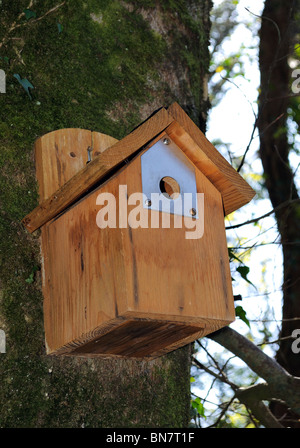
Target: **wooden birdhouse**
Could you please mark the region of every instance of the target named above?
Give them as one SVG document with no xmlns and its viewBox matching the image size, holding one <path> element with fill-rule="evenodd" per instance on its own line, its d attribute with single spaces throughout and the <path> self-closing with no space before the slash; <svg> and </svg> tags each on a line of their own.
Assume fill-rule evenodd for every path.
<svg viewBox="0 0 300 448">
<path fill-rule="evenodd" d="M 152 358 L 173 350 L 231 323 L 235 318 L 235 314 L 224 222 L 224 217 L 250 201 L 256 193 L 220 154 L 176 102 L 167 109 L 162 108 L 120 141 L 103 134 L 80 129 L 64 129 L 49 133 L 37 140 L 35 147 L 36 168 L 40 197 L 40 205 L 23 219 L 23 223 L 30 233 L 41 227 L 41 243 L 45 333 L 47 353 L 86 356 L 117 356 L 143 358 Z"/>
</svg>

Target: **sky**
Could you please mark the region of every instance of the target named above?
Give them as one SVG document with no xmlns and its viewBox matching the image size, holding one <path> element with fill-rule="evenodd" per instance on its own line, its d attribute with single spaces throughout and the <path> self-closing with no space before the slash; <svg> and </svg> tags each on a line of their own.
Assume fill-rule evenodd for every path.
<svg viewBox="0 0 300 448">
<path fill-rule="evenodd" d="M 252 108 L 255 106 L 259 84 L 259 71 L 256 63 L 251 63 L 248 58 L 244 58 L 246 80 L 243 77 L 235 78 L 234 82 L 239 86 L 227 85 L 228 91 L 216 108 L 212 109 L 209 116 L 207 137 L 210 139 L 221 138 L 223 141 L 232 143 L 231 149 L 238 155 L 243 153 L 249 142 L 252 130 L 254 119 Z M 262 10 L 263 3 L 262 0 L 240 0 L 237 6 L 238 15 L 238 19 L 241 23 L 237 28 L 231 37 L 226 40 L 222 46 L 222 52 L 225 57 L 239 50 L 242 43 L 247 47 L 255 45 L 258 51 L 259 40 L 257 34 L 259 27 L 259 22 L 255 22 L 255 27 L 249 28 L 242 23 L 255 20 L 254 14 L 260 15 Z M 257 50 L 250 52 L 257 57 Z M 217 5 L 222 1 L 217 0 L 213 3 Z M 246 9 L 247 7 L 253 14 L 250 14 Z"/>
</svg>

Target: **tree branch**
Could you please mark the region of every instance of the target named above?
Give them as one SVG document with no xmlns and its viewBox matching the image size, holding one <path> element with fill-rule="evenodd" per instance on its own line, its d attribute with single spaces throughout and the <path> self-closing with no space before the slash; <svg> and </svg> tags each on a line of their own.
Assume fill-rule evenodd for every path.
<svg viewBox="0 0 300 448">
<path fill-rule="evenodd" d="M 223 372 L 218 375 L 210 369 L 204 365 L 194 357 L 192 357 L 192 362 L 199 368 L 203 370 L 212 376 L 220 381 L 229 385 L 234 390 L 238 389 L 237 388 L 237 386 L 233 383 L 225 376 Z"/>
<path fill-rule="evenodd" d="M 273 395 L 272 389 L 270 387 L 267 383 L 259 383 L 257 384 L 252 386 L 239 388 L 236 392 L 236 396 L 238 399 L 247 400 L 251 400 L 255 399 L 257 401 L 264 401 L 262 400 L 270 401 L 275 398 Z"/>
<path fill-rule="evenodd" d="M 234 225 L 225 227 L 226 230 L 229 230 L 241 227 L 249 224 L 254 223 L 269 216 L 274 213 L 275 213 L 283 208 L 287 207 L 292 204 L 300 202 L 300 198 L 296 198 L 298 199 L 289 200 L 282 203 L 278 206 L 273 209 L 267 213 L 259 217 Z"/>
<path fill-rule="evenodd" d="M 266 381 L 268 386 L 272 392 L 273 397 L 284 401 L 295 413 L 300 413 L 300 378 L 291 375 L 273 359 L 268 356 L 259 348 L 249 340 L 231 328 L 226 327 L 209 335 L 208 337 L 223 346 L 241 359 L 257 374 Z"/>
<path fill-rule="evenodd" d="M 267 428 L 284 428 L 271 412 L 269 408 L 261 401 L 260 401 L 254 396 L 248 393 L 248 390 L 245 394 L 245 389 L 237 392 L 236 397 L 241 402 L 251 409 L 256 418 L 260 421 L 261 424 Z"/>
<path fill-rule="evenodd" d="M 31 24 L 41 20 L 45 17 L 59 8 L 65 4 L 65 1 L 60 4 L 57 5 L 49 10 L 42 16 L 36 19 L 34 19 L 24 23 L 18 23 L 21 18 L 25 15 L 24 10 L 22 13 L 21 12 L 17 18 L 11 25 L 3 39 L 0 43 L 0 48 L 8 42 L 8 41 L 14 39 L 9 37 L 9 34 L 17 28 L 27 26 Z M 33 1 L 31 0 L 30 1 L 26 9 L 30 9 L 33 5 Z"/>
<path fill-rule="evenodd" d="M 220 368 L 217 369 L 221 373 L 217 374 L 197 360 L 194 356 L 191 361 L 199 368 L 205 371 L 218 380 L 229 385 L 234 392 L 234 395 L 229 403 L 226 407 L 226 411 L 233 400 L 236 398 L 248 408 L 251 410 L 257 420 L 259 420 L 262 425 L 268 428 L 281 428 L 283 427 L 274 416 L 266 405 L 261 400 L 271 400 L 273 397 L 272 389 L 265 383 L 246 388 L 238 388 L 236 384 L 232 383 Z M 219 417 L 217 422 L 221 420 L 225 412 L 224 410 Z"/>
<path fill-rule="evenodd" d="M 249 340 L 228 326 L 209 335 L 208 338 L 213 340 L 221 345 L 236 355 L 241 359 L 256 373 L 267 382 L 274 382 L 274 378 L 281 383 L 283 378 L 287 375 L 289 375 L 278 363 L 267 355 L 265 353 Z"/>
<path fill-rule="evenodd" d="M 65 2 L 64 0 L 62 3 L 57 5 L 46 12 L 45 14 L 38 18 L 31 20 L 30 24 L 31 23 L 34 23 L 41 20 L 48 15 L 55 11 L 66 3 Z"/>
</svg>

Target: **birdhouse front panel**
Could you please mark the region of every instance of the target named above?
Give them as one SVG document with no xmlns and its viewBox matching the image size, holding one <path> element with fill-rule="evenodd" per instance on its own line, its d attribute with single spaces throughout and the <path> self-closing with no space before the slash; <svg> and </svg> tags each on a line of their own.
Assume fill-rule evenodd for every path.
<svg viewBox="0 0 300 448">
<path fill-rule="evenodd" d="M 162 112 L 167 124 L 162 128 L 152 118 L 118 144 L 111 137 L 96 133 L 92 139 L 95 158 L 74 175 L 77 168 L 66 167 L 67 176 L 47 175 L 41 168 L 37 168 L 41 191 L 47 191 L 36 213 L 24 219 L 29 227 L 33 221 L 45 222 L 42 226 L 42 249 L 45 334 L 47 353 L 86 356 L 121 356 L 141 358 L 152 358 L 171 351 L 232 322 L 235 316 L 224 222 L 224 207 L 224 191 L 218 186 L 230 184 L 226 188 L 237 188 L 226 178 L 221 182 L 220 168 L 201 150 L 191 127 L 189 134 L 176 120 Z M 54 156 L 70 167 L 80 152 L 84 166 L 87 148 L 78 137 L 83 130 L 73 130 L 73 144 L 63 136 L 63 130 L 39 139 L 37 160 L 43 161 L 42 166 Z M 64 208 L 47 220 L 42 214 L 55 202 L 63 204 L 67 194 L 78 198 Z M 130 142 L 132 155 L 121 164 L 117 163 L 118 153 L 128 147 Z M 107 174 L 91 187 L 86 188 L 97 169 Z M 58 177 L 61 189 L 57 190 L 57 180 L 54 188 L 45 186 Z M 76 178 L 81 181 L 84 177 L 85 188 L 77 189 Z M 88 133 L 83 136 L 89 141 Z"/>
</svg>

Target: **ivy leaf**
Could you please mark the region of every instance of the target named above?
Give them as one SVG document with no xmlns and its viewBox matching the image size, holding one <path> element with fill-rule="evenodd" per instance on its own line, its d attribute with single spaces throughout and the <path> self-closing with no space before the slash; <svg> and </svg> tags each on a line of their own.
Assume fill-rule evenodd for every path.
<svg viewBox="0 0 300 448">
<path fill-rule="evenodd" d="M 34 273 L 32 272 L 27 279 L 25 279 L 26 282 L 30 284 L 33 283 L 34 279 Z"/>
<path fill-rule="evenodd" d="M 25 78 L 22 79 L 19 74 L 14 74 L 13 76 L 15 77 L 22 86 L 28 95 L 31 101 L 32 99 L 32 97 L 29 91 L 29 89 L 34 89 L 34 86 Z"/>
<path fill-rule="evenodd" d="M 32 271 L 27 279 L 25 279 L 26 282 L 30 284 L 34 282 L 35 271 L 36 273 L 39 269 L 39 267 L 38 266 L 34 266 Z"/>
<path fill-rule="evenodd" d="M 240 266 L 235 270 L 240 273 L 240 274 L 243 279 L 254 287 L 256 286 L 247 278 L 247 274 L 248 275 L 250 270 L 248 266 Z"/>
<path fill-rule="evenodd" d="M 198 396 L 196 399 L 192 400 L 191 404 L 192 404 L 193 409 L 196 409 L 199 415 L 202 417 L 206 418 L 203 404 L 202 404 L 200 399 Z"/>
<path fill-rule="evenodd" d="M 61 33 L 63 29 L 63 27 L 58 21 L 57 24 L 58 32 Z"/>
<path fill-rule="evenodd" d="M 250 323 L 246 316 L 246 313 L 242 306 L 237 306 L 235 309 L 235 313 L 237 317 L 239 317 L 250 329 Z"/>
<path fill-rule="evenodd" d="M 26 20 L 30 20 L 28 19 L 34 18 L 36 17 L 36 13 L 35 12 L 30 10 L 31 9 L 25 9 L 22 11 L 26 14 L 25 15 Z"/>
</svg>

